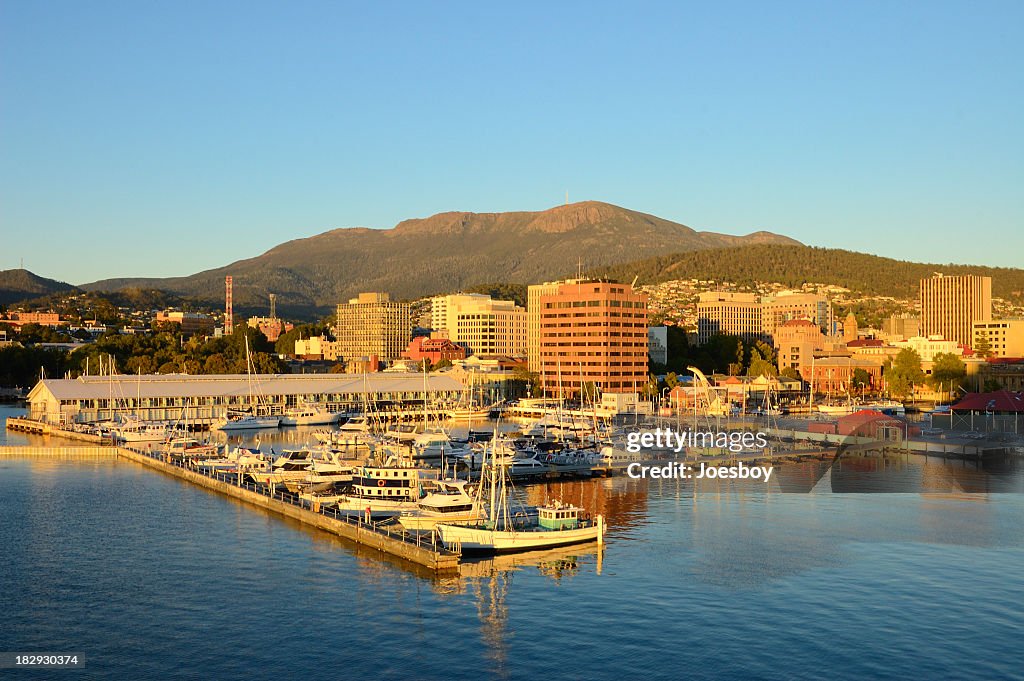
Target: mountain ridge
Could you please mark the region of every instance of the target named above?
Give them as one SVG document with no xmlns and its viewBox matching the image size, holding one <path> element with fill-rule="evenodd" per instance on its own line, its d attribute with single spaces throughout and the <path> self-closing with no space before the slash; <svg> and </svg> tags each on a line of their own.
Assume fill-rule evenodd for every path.
<svg viewBox="0 0 1024 681">
<path fill-rule="evenodd" d="M 457 289 L 483 282 L 531 283 L 571 275 L 581 255 L 589 268 L 616 264 L 642 257 L 689 250 L 718 248 L 749 243 L 800 244 L 791 238 L 763 231 L 741 236 L 698 231 L 676 222 L 602 202 L 588 201 L 543 210 L 490 213 L 451 211 L 401 221 L 391 229 L 379 230 L 362 227 L 332 229 L 317 235 L 285 241 L 259 255 L 183 277 L 106 279 L 81 286 L 87 290 L 115 290 L 127 286 L 156 288 L 209 301 L 223 300 L 223 276 L 233 275 L 235 304 L 249 305 L 264 304 L 269 293 L 276 293 L 279 309 L 298 312 L 323 311 L 363 290 L 387 291 L 397 298 L 413 298 Z"/>
</svg>

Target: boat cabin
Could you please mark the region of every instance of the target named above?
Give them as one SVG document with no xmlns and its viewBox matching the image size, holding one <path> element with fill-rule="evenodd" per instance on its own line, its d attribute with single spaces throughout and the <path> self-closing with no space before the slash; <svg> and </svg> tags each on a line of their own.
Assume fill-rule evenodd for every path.
<svg viewBox="0 0 1024 681">
<path fill-rule="evenodd" d="M 559 503 L 542 506 L 538 507 L 538 521 L 541 528 L 549 530 L 576 529 L 579 525 L 579 517 L 582 509 L 571 505 L 563 505 Z"/>
</svg>

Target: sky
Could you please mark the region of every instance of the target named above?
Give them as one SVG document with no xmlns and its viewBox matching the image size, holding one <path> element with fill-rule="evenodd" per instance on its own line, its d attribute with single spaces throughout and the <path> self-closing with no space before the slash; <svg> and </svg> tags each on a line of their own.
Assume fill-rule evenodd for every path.
<svg viewBox="0 0 1024 681">
<path fill-rule="evenodd" d="M 542 210 L 569 201 L 602 200 L 706 230 L 740 234 L 769 229 L 809 244 L 927 262 L 1024 267 L 1024 2 L 626 2 L 402 3 L 176 1 L 163 3 L 0 0 L 0 270 L 18 267 L 76 284 L 113 276 L 182 276 L 257 255 L 279 243 L 340 227 L 390 228 L 401 220 L 446 211 Z"/>
</svg>

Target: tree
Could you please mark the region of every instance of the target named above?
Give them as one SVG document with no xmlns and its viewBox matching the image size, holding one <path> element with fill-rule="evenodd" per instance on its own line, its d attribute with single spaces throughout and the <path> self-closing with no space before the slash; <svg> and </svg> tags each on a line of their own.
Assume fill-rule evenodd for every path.
<svg viewBox="0 0 1024 681">
<path fill-rule="evenodd" d="M 665 386 L 671 390 L 678 386 L 680 382 L 677 374 L 673 372 L 669 372 L 665 378 Z"/>
<path fill-rule="evenodd" d="M 867 370 L 858 367 L 854 371 L 851 378 L 851 385 L 855 390 L 859 390 L 862 392 L 871 385 L 871 375 Z"/>
<path fill-rule="evenodd" d="M 983 384 L 983 392 L 993 392 L 998 391 L 1003 389 L 1002 384 L 996 379 L 992 377 L 986 377 Z"/>
<path fill-rule="evenodd" d="M 222 353 L 215 353 L 208 356 L 204 362 L 203 373 L 208 374 L 224 374 L 228 372 L 228 365 Z"/>
<path fill-rule="evenodd" d="M 787 367 L 780 372 L 780 376 L 791 379 L 803 381 L 802 376 L 798 370 L 791 366 Z"/>
<path fill-rule="evenodd" d="M 921 384 L 925 379 L 919 354 L 911 348 L 904 348 L 895 357 L 887 362 L 884 369 L 884 373 L 890 392 L 899 397 L 904 398 L 912 394 L 915 385 Z"/>
<path fill-rule="evenodd" d="M 773 361 L 761 354 L 766 350 L 762 346 L 767 345 L 758 340 L 750 350 L 751 359 L 746 374 L 751 377 L 766 376 L 772 377 L 777 375 L 778 371 Z M 769 357 L 774 353 L 769 348 Z"/>
<path fill-rule="evenodd" d="M 952 392 L 961 386 L 966 378 L 966 366 L 960 357 L 952 353 L 938 353 L 933 357 L 932 373 L 929 379 L 929 383 L 934 389 Z"/>
</svg>

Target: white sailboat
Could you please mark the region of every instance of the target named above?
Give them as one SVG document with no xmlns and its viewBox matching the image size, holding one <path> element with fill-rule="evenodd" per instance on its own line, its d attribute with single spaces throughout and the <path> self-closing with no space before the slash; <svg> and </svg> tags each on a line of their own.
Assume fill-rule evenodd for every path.
<svg viewBox="0 0 1024 681">
<path fill-rule="evenodd" d="M 259 413 L 260 407 L 259 400 L 253 389 L 253 367 L 247 336 L 245 341 L 249 394 L 249 411 L 229 411 L 227 415 L 211 424 L 210 429 L 224 431 L 275 428 L 279 428 L 281 420 L 279 416 Z"/>
</svg>

